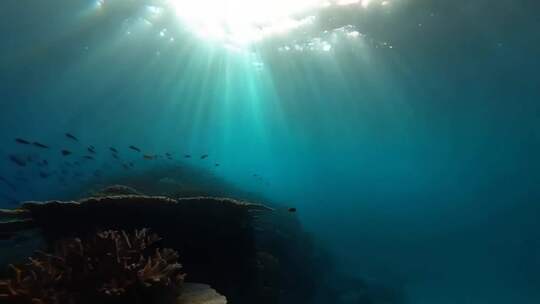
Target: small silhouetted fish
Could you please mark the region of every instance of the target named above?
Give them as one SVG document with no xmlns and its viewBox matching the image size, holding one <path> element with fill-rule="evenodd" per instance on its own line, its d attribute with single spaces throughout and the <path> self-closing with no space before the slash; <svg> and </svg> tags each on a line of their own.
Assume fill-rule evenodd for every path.
<svg viewBox="0 0 540 304">
<path fill-rule="evenodd" d="M 183 156 L 186 158 L 191 158 L 191 155 L 187 154 Z"/>
<path fill-rule="evenodd" d="M 9 159 L 14 163 L 19 166 L 24 167 L 26 166 L 26 164 L 25 160 L 20 157 L 16 155 L 9 155 Z"/>
<path fill-rule="evenodd" d="M 143 158 L 147 160 L 151 160 L 155 158 L 154 156 L 150 155 L 143 155 Z"/>
<path fill-rule="evenodd" d="M 95 151 L 95 147 L 93 146 L 89 146 L 87 149 L 89 153 L 95 154 L 96 153 Z"/>
<path fill-rule="evenodd" d="M 84 156 L 84 158 L 90 160 L 94 160 L 94 157 L 90 156 Z"/>
<path fill-rule="evenodd" d="M 134 163 L 133 162 L 129 162 L 129 165 L 130 167 L 134 167 Z"/>
<path fill-rule="evenodd" d="M 24 144 L 26 145 L 30 144 L 30 142 L 26 140 L 20 138 L 16 138 L 15 141 L 20 144 Z"/>
<path fill-rule="evenodd" d="M 219 167 L 220 165 L 221 164 L 217 163 L 216 162 L 215 167 Z"/>
<path fill-rule="evenodd" d="M 114 153 L 112 155 L 113 158 L 118 159 L 119 159 L 118 155 Z"/>
<path fill-rule="evenodd" d="M 79 140 L 73 135 L 69 133 L 65 133 L 65 136 L 68 138 L 78 142 Z"/>
<path fill-rule="evenodd" d="M 167 153 L 164 154 L 168 157 L 171 157 L 172 155 L 172 154 L 167 152 Z"/>
<path fill-rule="evenodd" d="M 16 186 L 13 184 L 8 180 L 3 177 L 0 176 L 0 181 L 1 181 L 5 184 L 11 189 L 14 191 L 17 191 Z"/>
<path fill-rule="evenodd" d="M 129 148 L 135 151 L 140 152 L 142 151 L 137 147 L 132 145 L 130 146 L 129 147 Z"/>
<path fill-rule="evenodd" d="M 130 168 L 128 164 L 122 164 L 122 165 L 125 170 L 129 170 Z"/>
<path fill-rule="evenodd" d="M 288 212 L 294 213 L 298 210 L 296 208 L 288 208 Z"/>
<path fill-rule="evenodd" d="M 111 147 L 109 148 L 111 152 L 116 153 L 118 153 L 118 150 L 113 147 Z"/>
<path fill-rule="evenodd" d="M 206 154 L 202 155 L 201 155 L 200 159 L 205 159 L 209 156 Z"/>
<path fill-rule="evenodd" d="M 33 145 L 40 148 L 46 149 L 50 148 L 48 146 L 38 142 L 34 142 Z"/>
<path fill-rule="evenodd" d="M 67 156 L 73 153 L 68 150 L 62 150 L 61 153 L 63 156 Z"/>
</svg>

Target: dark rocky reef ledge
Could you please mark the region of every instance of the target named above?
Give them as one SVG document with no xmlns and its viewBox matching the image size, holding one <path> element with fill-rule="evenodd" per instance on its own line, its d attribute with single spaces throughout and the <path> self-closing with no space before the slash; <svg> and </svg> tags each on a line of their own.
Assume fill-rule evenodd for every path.
<svg viewBox="0 0 540 304">
<path fill-rule="evenodd" d="M 202 282 L 210 285 L 223 294 L 234 303 L 264 303 L 256 298 L 259 294 L 257 280 L 257 258 L 254 233 L 254 213 L 273 210 L 265 206 L 226 198 L 200 197 L 173 199 L 167 197 L 136 195 L 112 195 L 114 196 L 94 197 L 73 201 L 26 202 L 17 210 L 0 210 L 0 234 L 11 234 L 34 228 L 38 229 L 49 245 L 64 237 L 84 237 L 105 229 L 125 230 L 129 231 L 145 227 L 149 227 L 163 238 L 161 245 L 179 251 L 188 282 Z"/>
</svg>

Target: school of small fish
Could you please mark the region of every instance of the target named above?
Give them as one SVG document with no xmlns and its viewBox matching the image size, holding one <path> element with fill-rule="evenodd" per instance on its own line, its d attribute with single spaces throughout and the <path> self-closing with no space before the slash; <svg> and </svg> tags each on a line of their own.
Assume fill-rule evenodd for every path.
<svg viewBox="0 0 540 304">
<path fill-rule="evenodd" d="M 14 194 L 18 192 L 19 183 L 30 181 L 23 170 L 29 170 L 28 168 L 34 165 L 38 168 L 37 172 L 37 176 L 42 179 L 47 179 L 56 177 L 57 182 L 64 186 L 71 180 L 80 180 L 81 178 L 88 177 L 100 178 L 104 174 L 103 170 L 109 169 L 111 164 L 106 161 L 101 169 L 96 169 L 87 175 L 88 167 L 83 167 L 89 162 L 95 161 L 97 156 L 101 153 L 106 153 L 125 170 L 129 170 L 137 166 L 134 162 L 128 160 L 124 161 L 120 151 L 116 147 L 110 146 L 107 151 L 100 151 L 93 145 L 82 146 L 83 153 L 76 153 L 76 149 L 58 148 L 59 153 L 64 160 L 56 168 L 52 168 L 48 160 L 36 151 L 53 150 L 50 145 L 37 141 L 17 137 L 14 140 L 16 144 L 30 147 L 35 149 L 28 153 L 13 153 L 7 155 L 7 160 L 18 170 L 16 175 L 12 177 L 0 176 L 0 190 L 4 188 L 8 190 Z M 161 159 L 174 160 L 174 154 L 170 152 L 159 154 L 144 153 L 142 149 L 134 145 L 130 145 L 125 148 L 133 153 L 137 153 L 145 161 L 149 161 Z M 66 140 L 72 144 L 78 145 L 82 144 L 78 137 L 67 131 L 64 135 Z M 12 204 L 19 201 L 11 195 L 0 193 L 0 200 Z M 269 185 L 268 181 L 263 180 L 261 176 L 257 174 L 251 174 L 255 181 Z M 201 161 L 209 158 L 209 154 L 202 154 L 198 157 Z M 183 159 L 192 159 L 192 154 L 183 154 Z M 213 165 L 214 169 L 220 167 L 221 163 L 215 162 Z"/>
</svg>

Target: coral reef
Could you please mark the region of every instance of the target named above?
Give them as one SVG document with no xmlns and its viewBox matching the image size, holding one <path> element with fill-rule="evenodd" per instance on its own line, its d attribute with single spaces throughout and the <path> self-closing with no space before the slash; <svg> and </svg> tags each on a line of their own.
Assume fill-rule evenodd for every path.
<svg viewBox="0 0 540 304">
<path fill-rule="evenodd" d="M 402 303 L 402 297 L 398 291 L 381 288 L 378 283 L 355 278 L 336 272 L 331 256 L 304 230 L 296 214 L 287 211 L 287 206 L 278 206 L 274 209 L 261 205 L 233 199 L 202 196 L 174 198 L 163 196 L 135 195 L 131 193 L 139 191 L 123 186 L 110 186 L 91 197 L 72 201 L 27 202 L 12 210 L 0 210 L 0 234 L 18 247 L 9 251 L 20 252 L 20 257 L 28 256 L 36 247 L 48 247 L 53 256 L 61 256 L 58 244 L 70 245 L 66 240 L 94 240 L 97 234 L 108 230 L 131 231 L 144 227 L 149 227 L 163 238 L 160 242 L 161 247 L 170 248 L 181 253 L 183 270 L 191 282 L 202 282 L 210 285 L 184 283 L 177 304 L 222 304 L 228 301 L 235 304 L 318 303 Z M 110 300 L 119 299 L 118 290 L 126 289 L 121 280 L 105 280 L 92 290 L 101 290 L 103 298 L 97 299 L 92 303 L 106 303 Z M 162 266 L 155 265 L 143 271 L 145 280 L 136 279 L 140 287 L 154 295 L 167 295 L 167 292 L 151 292 L 158 287 L 144 287 L 144 282 L 153 282 L 154 278 L 163 281 Z M 3 284 L 0 288 L 5 295 L 13 298 L 12 291 L 22 293 L 16 282 L 27 282 L 31 265 L 17 266 L 22 281 L 12 280 L 12 285 Z M 171 196 L 179 186 L 160 182 L 149 188 L 139 188 L 145 193 L 164 193 Z M 23 252 L 17 241 L 28 236 L 34 240 L 34 233 L 39 235 L 41 245 L 32 247 Z M 147 249 L 144 257 L 155 262 L 154 251 Z M 44 260 L 47 255 L 37 254 L 32 259 Z M 139 295 L 135 293 L 123 293 L 124 297 Z M 162 299 L 144 303 L 165 303 Z M 137 269 L 142 270 L 146 265 L 139 264 Z M 10 263 L 20 263 L 15 259 L 9 259 Z M 0 276 L 5 275 L 1 272 L 4 267 L 0 266 Z M 161 257 L 168 255 L 160 250 Z M 104 298 L 103 293 L 111 295 Z M 134 300 L 130 303 L 141 303 Z"/>
<path fill-rule="evenodd" d="M 48 244 L 52 244 L 60 239 L 71 237 L 85 238 L 102 229 L 108 229 L 132 231 L 141 227 L 149 227 L 163 238 L 162 245 L 182 253 L 183 268 L 189 275 L 191 281 L 208 283 L 234 303 L 247 303 L 256 296 L 256 268 L 252 265 L 256 255 L 254 232 L 254 215 L 273 209 L 260 205 L 225 198 L 198 197 L 174 199 L 157 196 L 125 195 L 97 197 L 65 202 L 57 201 L 24 203 L 18 211 L 0 211 L 0 233 L 15 233 L 33 228 L 39 229 Z M 8 217 L 11 223 L 1 222 Z"/>
<path fill-rule="evenodd" d="M 14 274 L 12 279 L 0 281 L 0 299 L 2 303 L 25 304 L 41 304 L 130 303 L 175 303 L 184 280 L 177 252 L 171 249 L 158 249 L 153 247 L 159 239 L 156 234 L 151 234 L 146 228 L 132 233 L 110 230 L 99 232 L 87 239 L 69 238 L 55 242 L 53 253 L 36 252 L 25 265 L 11 266 Z"/>
<path fill-rule="evenodd" d="M 131 187 L 123 185 L 113 185 L 106 187 L 98 191 L 94 191 L 89 194 L 94 197 L 102 197 L 118 195 L 142 195 L 142 193 Z"/>
</svg>

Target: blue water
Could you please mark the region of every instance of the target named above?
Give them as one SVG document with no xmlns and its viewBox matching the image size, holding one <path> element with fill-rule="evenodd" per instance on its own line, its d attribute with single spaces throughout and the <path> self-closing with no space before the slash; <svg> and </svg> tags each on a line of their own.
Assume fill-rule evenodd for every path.
<svg viewBox="0 0 540 304">
<path fill-rule="evenodd" d="M 123 149 L 121 153 L 135 159 L 125 147 L 135 145 L 150 153 L 193 154 L 192 165 L 207 170 L 242 189 L 298 209 L 298 215 L 306 229 L 334 254 L 339 268 L 346 272 L 404 290 L 410 303 L 540 303 L 540 75 L 540 20 L 537 15 L 540 5 L 534 1 L 500 0 L 496 1 L 400 0 L 388 7 L 363 11 L 337 10 L 315 25 L 314 36 L 350 24 L 364 35 L 359 41 L 331 37 L 332 50 L 279 51 L 280 45 L 307 38 L 304 34 L 258 43 L 245 52 L 229 50 L 173 27 L 168 19 L 149 26 L 127 23 L 140 13 L 145 1 L 136 1 L 111 12 L 95 13 L 95 1 L 74 0 L 36 1 L 4 0 L 0 5 L 0 175 L 16 184 L 18 192 L 0 183 L 1 207 L 13 207 L 13 201 L 51 198 L 63 189 L 76 186 L 76 180 L 61 186 L 55 178 L 39 178 L 39 169 L 18 167 L 9 161 L 8 154 L 35 155 L 49 159 L 51 168 L 63 164 L 60 148 L 83 154 L 88 144 L 102 151 L 112 146 Z M 80 171 L 121 171 L 103 153 Z M 14 143 L 16 137 L 40 141 L 52 147 L 46 151 Z M 159 35 L 161 28 L 168 26 L 173 42 Z M 76 135 L 83 144 L 65 139 L 66 131 Z M 201 153 L 210 155 L 205 163 L 196 159 Z"/>
</svg>

